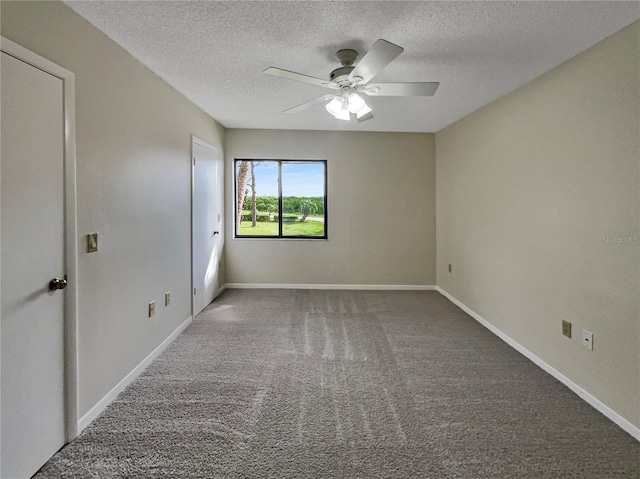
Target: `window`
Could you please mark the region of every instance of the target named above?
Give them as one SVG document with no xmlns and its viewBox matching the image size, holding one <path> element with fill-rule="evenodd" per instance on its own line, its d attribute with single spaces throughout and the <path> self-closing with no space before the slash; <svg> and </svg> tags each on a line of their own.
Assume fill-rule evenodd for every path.
<svg viewBox="0 0 640 479">
<path fill-rule="evenodd" d="M 236 238 L 290 238 L 327 239 L 326 182 L 327 160 L 279 160 L 235 159 L 234 168 L 236 199 L 235 232 Z"/>
</svg>

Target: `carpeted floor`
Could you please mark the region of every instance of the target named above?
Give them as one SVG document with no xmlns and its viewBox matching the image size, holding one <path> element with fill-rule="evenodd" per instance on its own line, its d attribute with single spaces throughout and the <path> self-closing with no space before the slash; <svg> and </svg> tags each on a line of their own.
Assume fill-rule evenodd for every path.
<svg viewBox="0 0 640 479">
<path fill-rule="evenodd" d="M 470 318 L 436 291 L 227 290 L 137 379 L 79 437 L 53 457 L 35 478 L 161 478 L 470 478 L 640 478 L 640 444 L 562 385 Z"/>
</svg>

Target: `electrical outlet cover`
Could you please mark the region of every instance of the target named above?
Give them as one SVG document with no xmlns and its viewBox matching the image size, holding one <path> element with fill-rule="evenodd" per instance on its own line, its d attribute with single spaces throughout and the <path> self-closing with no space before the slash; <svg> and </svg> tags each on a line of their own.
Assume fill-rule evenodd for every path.
<svg viewBox="0 0 640 479">
<path fill-rule="evenodd" d="M 583 329 L 582 334 L 582 342 L 583 346 L 590 350 L 593 350 L 593 333 L 587 330 Z"/>
</svg>

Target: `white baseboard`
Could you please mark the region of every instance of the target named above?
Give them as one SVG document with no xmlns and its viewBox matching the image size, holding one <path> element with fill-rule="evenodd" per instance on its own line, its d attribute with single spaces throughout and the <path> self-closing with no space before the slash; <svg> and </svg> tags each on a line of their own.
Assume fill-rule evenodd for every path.
<svg viewBox="0 0 640 479">
<path fill-rule="evenodd" d="M 96 418 L 117 396 L 121 392 L 138 376 L 147 368 L 154 359 L 158 357 L 161 352 L 193 321 L 190 315 L 179 327 L 157 347 L 113 388 L 94 406 L 84 415 L 78 420 L 78 434 Z"/>
<path fill-rule="evenodd" d="M 227 283 L 222 288 L 237 289 L 311 289 L 334 290 L 436 290 L 436 285 L 382 285 L 360 284 L 284 284 L 262 283 Z"/>
<path fill-rule="evenodd" d="M 582 388 L 513 339 L 469 308 L 464 304 L 439 287 L 436 287 L 436 290 L 494 334 L 533 362 L 538 366 L 564 384 L 580 397 L 619 426 L 637 440 L 640 441 L 640 429 L 607 406 L 594 396 Z"/>
</svg>

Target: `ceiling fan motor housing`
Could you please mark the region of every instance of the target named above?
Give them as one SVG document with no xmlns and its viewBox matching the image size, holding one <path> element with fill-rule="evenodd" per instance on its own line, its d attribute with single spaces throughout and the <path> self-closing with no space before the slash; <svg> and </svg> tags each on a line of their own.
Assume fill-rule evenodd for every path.
<svg viewBox="0 0 640 479">
<path fill-rule="evenodd" d="M 345 84 L 351 84 L 350 80 L 348 79 L 349 75 L 355 67 L 351 66 L 344 66 L 338 68 L 334 70 L 330 73 L 330 80 L 335 83 L 341 86 Z"/>
<path fill-rule="evenodd" d="M 341 86 L 347 85 L 351 83 L 348 79 L 349 75 L 354 68 L 353 64 L 358 55 L 357 51 L 350 49 L 342 49 L 337 52 L 336 55 L 342 66 L 334 70 L 330 74 L 330 80 L 335 83 Z"/>
</svg>

